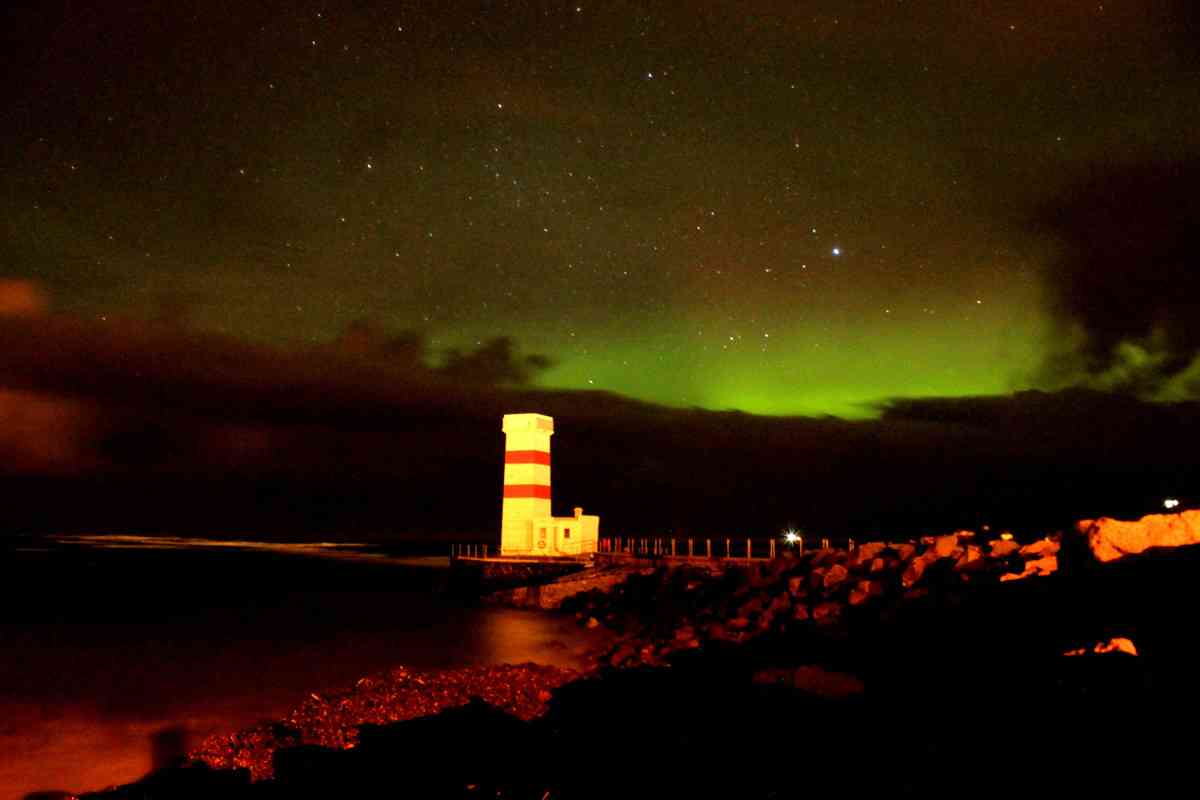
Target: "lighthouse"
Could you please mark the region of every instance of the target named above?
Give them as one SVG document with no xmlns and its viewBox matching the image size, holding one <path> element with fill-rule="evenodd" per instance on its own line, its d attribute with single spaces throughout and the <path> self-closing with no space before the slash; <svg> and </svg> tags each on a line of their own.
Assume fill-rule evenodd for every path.
<svg viewBox="0 0 1200 800">
<path fill-rule="evenodd" d="M 501 541 L 501 556 L 582 556 L 597 550 L 599 516 L 583 515 L 581 508 L 575 508 L 572 517 L 553 517 L 551 506 L 551 472 L 550 439 L 554 432 L 554 423 L 551 417 L 534 412 L 503 415 L 502 430 L 505 435 L 505 451 L 502 500 Z"/>
</svg>

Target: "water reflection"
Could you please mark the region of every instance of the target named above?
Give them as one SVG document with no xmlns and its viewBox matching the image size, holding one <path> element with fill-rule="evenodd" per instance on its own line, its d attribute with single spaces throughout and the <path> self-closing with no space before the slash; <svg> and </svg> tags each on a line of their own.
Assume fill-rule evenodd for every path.
<svg viewBox="0 0 1200 800">
<path fill-rule="evenodd" d="M 91 790 L 136 779 L 155 767 L 169 763 L 207 735 L 280 717 L 299 705 L 308 692 L 349 687 L 360 677 L 401 664 L 420 669 L 525 661 L 575 667 L 595 635 L 566 620 L 513 609 L 447 607 L 437 593 L 444 571 L 428 567 L 446 559 L 364 558 L 342 547 L 296 546 L 247 547 L 166 537 L 128 537 L 95 545 L 88 537 L 59 537 L 40 552 L 0 552 L 0 703 L 0 800 L 51 789 Z"/>
</svg>

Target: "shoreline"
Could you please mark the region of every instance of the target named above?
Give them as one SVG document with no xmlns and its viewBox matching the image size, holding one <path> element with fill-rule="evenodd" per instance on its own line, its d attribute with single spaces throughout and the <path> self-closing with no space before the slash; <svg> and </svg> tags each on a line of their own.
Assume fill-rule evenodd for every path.
<svg viewBox="0 0 1200 800">
<path fill-rule="evenodd" d="M 462 797 L 485 789 L 506 797 L 661 796 L 798 797 L 817 789 L 844 790 L 851 775 L 858 789 L 930 796 L 956 796 L 980 779 L 982 765 L 999 759 L 1021 767 L 991 778 L 1011 792 L 1023 787 L 1112 789 L 1113 780 L 1084 767 L 1112 732 L 1140 730 L 1140 739 L 1122 744 L 1140 759 L 1183 745 L 1156 723 L 1169 707 L 1189 708 L 1198 699 L 1191 675 L 1200 658 L 1186 634 L 1185 578 L 1200 569 L 1200 546 L 1153 549 L 1109 561 L 1097 556 L 1092 532 L 1082 531 L 1021 546 L 1002 540 L 976 544 L 966 531 L 899 547 L 870 542 L 853 553 L 823 551 L 706 576 L 685 566 L 636 570 L 603 592 L 595 587 L 565 597 L 559 607 L 582 625 L 603 625 L 621 636 L 590 671 L 552 675 L 536 665 L 498 668 L 497 676 L 526 670 L 544 683 L 524 682 L 525 713 L 513 713 L 482 683 L 453 694 L 439 684 L 451 675 L 425 676 L 404 672 L 403 681 L 430 679 L 418 690 L 452 699 L 424 716 L 378 716 L 357 725 L 342 717 L 332 738 L 295 736 L 273 754 L 274 777 L 251 784 L 250 773 L 213 772 L 210 765 L 184 767 L 156 779 L 166 798 L 213 780 L 228 780 L 232 797 L 278 797 L 315 784 L 342 793 L 405 789 L 431 797 Z M 722 764 L 775 764 L 781 749 L 798 749 L 821 770 L 800 780 L 784 768 L 680 771 L 676 763 L 704 763 L 716 752 Z M 601 759 L 613 752 L 634 764 L 653 753 L 651 773 L 581 771 L 566 754 L 579 751 Z M 314 697 L 310 717 L 334 706 L 351 708 L 371 694 L 356 699 Z M 447 741 L 476 742 L 465 761 Z M 883 770 L 877 777 L 854 770 L 865 758 Z M 544 760 L 518 756 L 528 748 L 555 755 Z M 1043 759 L 1018 758 L 1021 752 L 1054 754 Z M 936 771 L 917 766 L 932 757 Z"/>
</svg>

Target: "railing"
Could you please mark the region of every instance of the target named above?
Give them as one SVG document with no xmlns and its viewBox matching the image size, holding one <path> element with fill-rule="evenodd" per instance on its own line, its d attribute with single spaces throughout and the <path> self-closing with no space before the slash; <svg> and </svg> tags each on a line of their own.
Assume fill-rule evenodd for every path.
<svg viewBox="0 0 1200 800">
<path fill-rule="evenodd" d="M 452 560 L 458 558 L 488 558 L 489 552 L 489 545 L 485 543 L 481 544 L 471 543 L 458 543 L 450 545 L 450 557 Z"/>
<path fill-rule="evenodd" d="M 802 554 L 808 549 L 855 549 L 856 543 L 853 538 L 806 537 L 797 535 L 793 540 L 720 537 L 715 538 L 633 537 L 613 537 L 601 538 L 598 543 L 598 552 L 606 555 L 633 558 L 715 559 L 770 560 L 783 556 L 787 552 Z"/>
<path fill-rule="evenodd" d="M 774 538 L 766 539 L 722 537 L 698 538 L 653 537 L 606 537 L 598 540 L 597 553 L 609 557 L 627 558 L 700 560 L 719 559 L 746 561 L 771 560 L 782 557 L 789 552 L 798 555 L 813 549 L 855 550 L 857 544 L 854 538 L 808 537 L 797 534 L 792 540 Z M 457 543 L 450 545 L 450 559 L 485 558 L 501 555 L 497 549 L 490 549 L 487 543 Z"/>
</svg>

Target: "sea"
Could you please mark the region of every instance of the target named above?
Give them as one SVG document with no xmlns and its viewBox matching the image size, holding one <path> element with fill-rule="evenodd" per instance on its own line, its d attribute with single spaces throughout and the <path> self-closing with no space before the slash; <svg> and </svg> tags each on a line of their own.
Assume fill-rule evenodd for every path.
<svg viewBox="0 0 1200 800">
<path fill-rule="evenodd" d="M 587 650 L 601 643 L 598 634 L 579 627 L 571 620 L 542 613 L 467 604 L 448 591 L 448 558 L 370 542 L 256 542 L 249 537 L 209 538 L 133 535 L 9 535 L 0 536 L 0 800 L 53 791 L 85 792 L 133 781 L 150 771 L 165 742 L 179 750 L 208 736 L 283 717 L 311 693 L 349 688 L 358 678 L 398 666 L 422 669 L 525 662 L 580 668 Z"/>
</svg>

